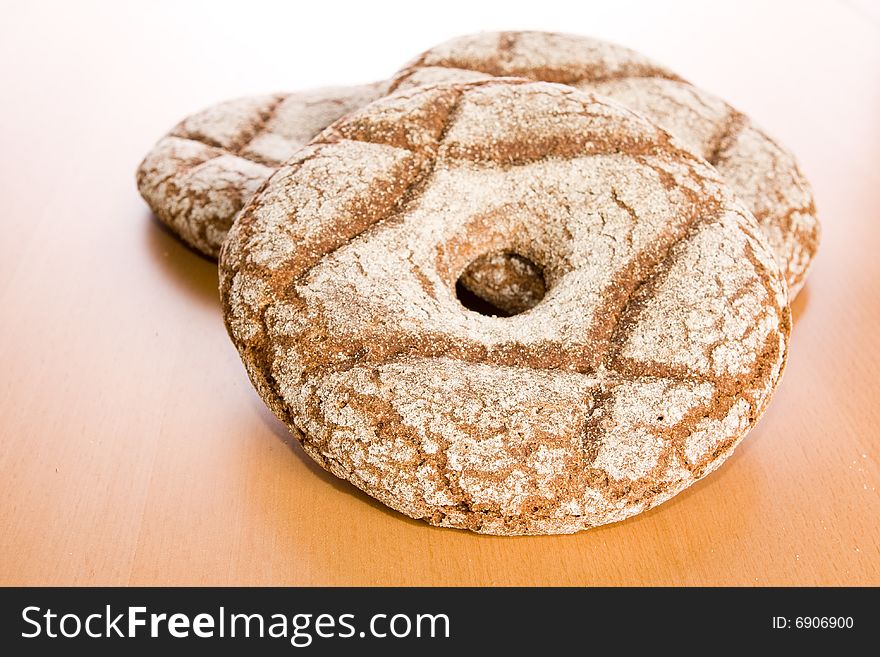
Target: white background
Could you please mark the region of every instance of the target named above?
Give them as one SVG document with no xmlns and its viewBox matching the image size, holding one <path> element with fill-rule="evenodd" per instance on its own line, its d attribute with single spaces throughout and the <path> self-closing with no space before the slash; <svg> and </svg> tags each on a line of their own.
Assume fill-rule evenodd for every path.
<svg viewBox="0 0 880 657">
<path fill-rule="evenodd" d="M 149 2 L 29 2 L 15 9 L 16 20 L 0 20 L 0 69 L 11 67 L 3 82 L 3 97 L 8 99 L 0 117 L 7 122 L 41 113 L 49 120 L 63 121 L 65 109 L 92 113 L 97 121 L 105 113 L 126 112 L 132 102 L 155 109 L 147 116 L 140 112 L 129 134 L 139 136 L 143 151 L 151 145 L 142 135 L 159 136 L 185 115 L 228 97 L 326 85 L 357 83 L 388 77 L 422 50 L 456 35 L 483 30 L 522 29 L 567 31 L 613 40 L 641 50 L 696 83 L 736 104 L 739 99 L 749 99 L 749 106 L 741 108 L 759 120 L 777 115 L 769 105 L 791 98 L 798 103 L 809 99 L 811 80 L 789 74 L 808 59 L 817 79 L 833 79 L 833 72 L 824 70 L 823 45 L 827 32 L 852 27 L 826 23 L 827 1 L 727 2 L 567 1 L 547 0 L 486 2 L 453 0 L 437 2 L 339 2 L 335 1 L 281 2 L 256 1 L 233 3 L 191 2 L 173 1 Z M 841 0 L 864 21 L 880 22 L 880 8 L 875 0 Z M 29 44 L 30 35 L 48 33 L 55 47 L 36 51 Z M 782 124 L 765 126 L 784 141 L 797 141 Z M 14 75 L 17 67 L 26 67 L 28 76 Z M 59 105 L 46 107 L 46 97 L 54 98 Z M 790 25 L 790 31 L 780 34 L 778 25 Z"/>
</svg>

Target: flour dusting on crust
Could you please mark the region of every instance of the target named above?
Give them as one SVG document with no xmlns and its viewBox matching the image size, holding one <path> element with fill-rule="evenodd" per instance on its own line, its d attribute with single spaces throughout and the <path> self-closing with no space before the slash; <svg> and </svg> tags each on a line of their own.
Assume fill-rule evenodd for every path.
<svg viewBox="0 0 880 657">
<path fill-rule="evenodd" d="M 694 86 L 635 51 L 590 37 L 542 32 L 487 32 L 455 38 L 423 53 L 395 76 L 390 89 L 402 89 L 429 83 L 474 81 L 479 75 L 512 76 L 568 84 L 581 90 L 608 96 L 651 119 L 678 139 L 679 143 L 706 158 L 719 172 L 726 183 L 753 213 L 786 278 L 792 299 L 802 286 L 818 246 L 820 228 L 809 184 L 791 153 L 763 132 L 746 116 L 713 95 Z"/>
<path fill-rule="evenodd" d="M 241 212 L 220 255 L 221 290 L 228 329 L 260 394 L 317 462 L 393 508 L 437 525 L 495 534 L 567 533 L 622 519 L 663 502 L 720 465 L 761 415 L 780 377 L 787 351 L 790 317 L 784 280 L 749 211 L 734 198 L 711 167 L 663 130 L 615 102 L 554 83 L 496 80 L 406 90 L 361 109 L 332 125 L 273 176 Z M 533 308 L 504 319 L 466 310 L 455 296 L 455 283 L 473 260 L 498 251 L 520 254 L 541 268 L 547 293 Z"/>
<path fill-rule="evenodd" d="M 387 85 L 382 82 L 363 86 L 323 88 L 304 92 L 248 97 L 220 103 L 185 119 L 160 140 L 141 163 L 137 172 L 138 189 L 156 216 L 188 244 L 205 255 L 216 258 L 235 216 L 261 184 L 283 163 L 328 125 L 350 111 L 363 106 L 383 94 Z"/>
</svg>

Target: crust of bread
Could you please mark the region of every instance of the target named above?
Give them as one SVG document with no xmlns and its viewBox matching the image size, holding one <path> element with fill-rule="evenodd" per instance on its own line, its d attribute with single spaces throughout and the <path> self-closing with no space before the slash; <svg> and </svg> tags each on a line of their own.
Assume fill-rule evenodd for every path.
<svg viewBox="0 0 880 657">
<path fill-rule="evenodd" d="M 459 37 L 424 52 L 394 77 L 391 90 L 441 82 L 465 82 L 492 76 L 512 76 L 568 84 L 590 92 L 606 95 L 646 115 L 716 167 L 726 182 L 754 214 L 786 277 L 791 298 L 801 289 L 819 245 L 820 227 L 810 186 L 791 153 L 767 135 L 747 117 L 718 98 L 690 84 L 670 70 L 627 48 L 588 37 L 540 32 L 496 32 Z M 214 259 L 234 217 L 257 187 L 302 145 L 331 122 L 388 91 L 388 82 L 357 87 L 323 89 L 305 93 L 253 97 L 222 103 L 186 119 L 157 144 L 138 169 L 138 187 L 155 214 L 187 243 Z M 475 294 L 508 313 L 515 313 L 530 302 L 525 288 L 492 285 L 503 279 L 519 280 L 518 262 L 497 259 L 483 276 L 467 276 L 463 283 Z"/>
<path fill-rule="evenodd" d="M 502 535 L 569 533 L 626 518 L 661 503 L 721 465 L 761 415 L 783 371 L 791 322 L 785 280 L 751 213 L 725 186 L 714 169 L 662 129 L 614 101 L 556 84 L 496 79 L 413 89 L 383 98 L 333 124 L 277 171 L 240 212 L 220 256 L 221 294 L 227 328 L 260 395 L 318 463 L 399 512 L 437 525 Z M 488 317 L 466 310 L 455 297 L 455 283 L 473 260 L 498 251 L 519 253 L 542 268 L 547 293 L 537 305 L 511 318 Z"/>
<path fill-rule="evenodd" d="M 237 213 L 254 192 L 278 167 L 318 133 L 345 114 L 374 100 L 386 92 L 387 82 L 348 87 L 330 87 L 295 93 L 247 97 L 221 103 L 184 119 L 156 144 L 139 166 L 136 176 L 139 191 L 157 217 L 185 242 L 208 257 L 216 259 L 223 241 Z"/>
<path fill-rule="evenodd" d="M 786 278 L 791 298 L 802 288 L 819 243 L 820 227 L 810 186 L 791 152 L 772 139 L 748 117 L 711 94 L 681 79 L 674 73 L 630 49 L 589 37 L 554 33 L 526 32 L 488 32 L 458 37 L 422 53 L 392 79 L 391 91 L 427 83 L 472 81 L 481 75 L 510 76 L 568 84 L 584 91 L 607 96 L 647 116 L 713 165 L 736 195 L 752 211 Z M 505 299 L 495 299 L 496 305 L 505 306 Z"/>
</svg>

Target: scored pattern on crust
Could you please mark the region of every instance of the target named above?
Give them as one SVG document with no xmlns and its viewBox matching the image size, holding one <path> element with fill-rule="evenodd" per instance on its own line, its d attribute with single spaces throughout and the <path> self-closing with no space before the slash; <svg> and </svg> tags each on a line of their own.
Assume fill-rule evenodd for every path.
<svg viewBox="0 0 880 657">
<path fill-rule="evenodd" d="M 792 155 L 756 127 L 745 115 L 632 50 L 586 37 L 534 32 L 506 32 L 464 36 L 427 51 L 396 76 L 393 89 L 419 84 L 480 79 L 486 75 L 513 75 L 566 84 L 610 96 L 648 115 L 715 166 L 756 217 L 786 276 L 791 298 L 801 288 L 818 245 L 819 227 L 811 192 Z M 345 113 L 375 99 L 387 89 L 385 83 L 343 89 L 328 89 L 305 93 L 247 98 L 220 104 L 183 121 L 149 153 L 138 171 L 138 188 L 157 216 L 191 246 L 214 258 L 235 215 L 264 179 L 321 129 Z M 517 279 L 516 262 L 498 257 L 488 271 L 462 279 L 466 288 L 510 314 L 523 308 L 522 288 L 496 285 L 502 278 Z"/>
<path fill-rule="evenodd" d="M 768 136 L 747 117 L 718 98 L 690 84 L 636 52 L 623 47 L 587 37 L 541 32 L 478 33 L 453 39 L 423 53 L 394 77 L 391 90 L 432 83 L 471 81 L 484 75 L 520 77 L 567 84 L 582 90 L 608 96 L 640 112 L 674 135 L 681 143 L 709 161 L 755 216 L 786 278 L 792 299 L 802 286 L 818 246 L 819 224 L 810 187 L 791 153 Z"/>
<path fill-rule="evenodd" d="M 565 533 L 619 520 L 662 502 L 721 465 L 763 411 L 784 367 L 790 321 L 784 281 L 749 212 L 730 195 L 713 170 L 654 125 L 614 102 L 554 84 L 498 79 L 409 90 L 381 99 L 331 126 L 270 178 L 240 214 L 220 255 L 221 290 L 227 327 L 261 396 L 323 467 L 405 514 L 439 525 L 497 534 Z M 510 318 L 487 317 L 465 310 L 455 298 L 455 281 L 473 259 L 500 251 L 517 252 L 541 267 L 547 286 L 546 297 L 532 309 Z"/>
<path fill-rule="evenodd" d="M 207 256 L 215 258 L 236 214 L 259 186 L 285 161 L 328 125 L 350 111 L 361 107 L 382 95 L 387 83 L 375 83 L 370 85 L 324 88 L 305 92 L 249 97 L 221 103 L 189 117 L 180 123 L 151 150 L 138 168 L 137 179 L 140 192 L 158 218 L 190 245 Z"/>
</svg>

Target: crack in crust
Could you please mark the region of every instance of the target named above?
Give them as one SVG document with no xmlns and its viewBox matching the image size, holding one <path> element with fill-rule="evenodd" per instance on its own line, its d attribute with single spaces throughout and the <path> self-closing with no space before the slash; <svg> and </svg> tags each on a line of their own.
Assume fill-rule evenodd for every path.
<svg viewBox="0 0 880 657">
<path fill-rule="evenodd" d="M 475 83 L 409 90 L 385 99 L 335 124 L 262 186 L 234 224 L 220 258 L 221 287 L 226 325 L 260 394 L 322 466 L 400 512 L 436 524 L 498 534 L 565 533 L 619 520 L 664 501 L 720 465 L 761 415 L 784 367 L 790 323 L 784 281 L 750 214 L 735 202 L 708 166 L 643 119 L 596 97 L 542 83 L 493 79 Z M 523 254 L 542 268 L 548 285 L 545 298 L 533 308 L 507 319 L 480 317 L 459 306 L 453 284 L 474 256 L 507 248 Z"/>
</svg>

